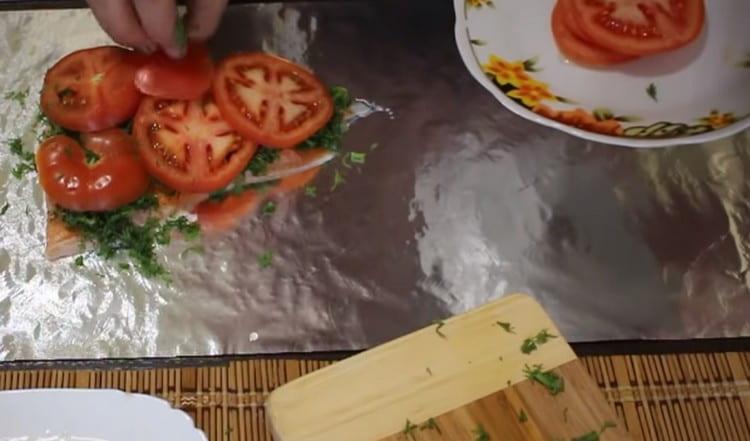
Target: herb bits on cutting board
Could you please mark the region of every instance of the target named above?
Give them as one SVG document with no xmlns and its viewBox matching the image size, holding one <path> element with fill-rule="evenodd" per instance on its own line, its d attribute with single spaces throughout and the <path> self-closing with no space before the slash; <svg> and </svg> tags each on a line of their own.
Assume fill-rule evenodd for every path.
<svg viewBox="0 0 750 441">
<path fill-rule="evenodd" d="M 268 419 L 277 441 L 521 441 L 596 441 L 633 440 L 606 401 L 603 395 L 540 305 L 528 296 L 512 295 L 451 319 L 436 322 L 428 327 L 291 382 L 273 392 L 266 403 Z"/>
</svg>

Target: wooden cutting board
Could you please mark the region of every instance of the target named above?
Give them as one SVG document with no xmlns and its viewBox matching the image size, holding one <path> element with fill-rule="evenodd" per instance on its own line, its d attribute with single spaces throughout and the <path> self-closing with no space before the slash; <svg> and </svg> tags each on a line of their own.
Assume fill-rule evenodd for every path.
<svg viewBox="0 0 750 441">
<path fill-rule="evenodd" d="M 606 402 L 603 395 L 540 305 L 528 296 L 512 295 L 459 316 L 435 324 L 291 382 L 275 390 L 266 403 L 267 415 L 277 441 L 497 441 L 501 440 L 590 441 L 633 440 Z M 531 374 L 549 385 L 529 379 Z M 535 342 L 537 348 L 533 351 L 529 342 Z M 556 337 L 544 338 L 545 332 Z M 560 380 L 564 389 L 558 392 Z"/>
</svg>

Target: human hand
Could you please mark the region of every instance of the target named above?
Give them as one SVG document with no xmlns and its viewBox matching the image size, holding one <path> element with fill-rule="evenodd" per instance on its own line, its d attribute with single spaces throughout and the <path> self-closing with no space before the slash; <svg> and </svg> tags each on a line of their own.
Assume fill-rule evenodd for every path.
<svg viewBox="0 0 750 441">
<path fill-rule="evenodd" d="M 100 25 L 117 43 L 148 53 L 161 49 L 168 55 L 174 58 L 180 58 L 184 53 L 184 48 L 177 41 L 175 35 L 175 27 L 177 19 L 177 9 L 175 0 L 86 0 Z M 186 30 L 189 39 L 200 41 L 208 39 L 216 30 L 228 0 L 188 0 L 187 5 Z"/>
</svg>

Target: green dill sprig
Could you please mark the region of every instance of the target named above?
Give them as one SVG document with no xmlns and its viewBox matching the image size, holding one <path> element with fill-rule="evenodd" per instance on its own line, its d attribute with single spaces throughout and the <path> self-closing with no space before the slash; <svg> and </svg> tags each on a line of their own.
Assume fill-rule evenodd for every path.
<svg viewBox="0 0 750 441">
<path fill-rule="evenodd" d="M 297 148 L 323 148 L 337 153 L 342 150 L 342 140 L 344 135 L 348 130 L 348 125 L 345 119 L 346 113 L 353 101 L 349 92 L 346 88 L 339 86 L 335 86 L 330 89 L 330 93 L 334 104 L 334 109 L 333 116 L 327 124 L 314 135 L 299 145 Z"/>
<path fill-rule="evenodd" d="M 11 153 L 18 158 L 20 162 L 15 165 L 11 171 L 12 175 L 17 179 L 20 179 L 28 173 L 36 171 L 36 165 L 34 153 L 24 150 L 23 140 L 17 137 L 8 141 L 9 149 Z"/>
<path fill-rule="evenodd" d="M 545 344 L 551 339 L 557 338 L 557 336 L 549 333 L 547 329 L 544 329 L 535 336 L 525 339 L 522 344 L 521 349 L 522 353 L 527 354 L 527 355 L 534 351 L 538 349 L 538 346 Z"/>
<path fill-rule="evenodd" d="M 282 150 L 260 146 L 244 170 L 249 171 L 254 176 L 260 176 L 266 173 L 269 166 L 279 158 Z"/>
<path fill-rule="evenodd" d="M 479 424 L 472 432 L 474 436 L 474 441 L 490 441 L 490 437 L 489 435 L 481 424 Z"/>
<path fill-rule="evenodd" d="M 416 440 L 414 432 L 418 429 L 417 425 L 412 423 L 409 419 L 407 419 L 403 430 L 402 433 L 405 437 L 409 437 L 414 441 Z"/>
<path fill-rule="evenodd" d="M 572 439 L 571 441 L 600 441 L 602 434 L 608 429 L 617 427 L 615 423 L 607 420 L 599 431 L 593 431 Z"/>
<path fill-rule="evenodd" d="M 270 267 L 273 262 L 273 258 L 274 256 L 272 251 L 267 251 L 263 253 L 258 257 L 258 263 L 261 269 L 264 269 Z"/>
<path fill-rule="evenodd" d="M 427 421 L 420 425 L 420 430 L 424 431 L 427 430 L 432 430 L 436 431 L 439 435 L 443 435 L 441 429 L 434 418 L 429 418 Z"/>
<path fill-rule="evenodd" d="M 551 395 L 556 395 L 564 391 L 564 379 L 552 371 L 544 372 L 542 366 L 543 365 L 534 365 L 532 368 L 526 365 L 523 372 L 527 378 L 542 385 L 549 391 Z"/>
<path fill-rule="evenodd" d="M 506 322 L 496 321 L 496 325 L 503 329 L 506 333 L 515 334 L 515 332 L 514 327 L 510 324 L 512 323 Z"/>
<path fill-rule="evenodd" d="M 445 326 L 445 322 L 442 320 L 437 320 L 432 324 L 436 325 L 435 332 L 436 334 L 442 338 L 446 338 L 446 335 L 440 330 Z"/>
</svg>

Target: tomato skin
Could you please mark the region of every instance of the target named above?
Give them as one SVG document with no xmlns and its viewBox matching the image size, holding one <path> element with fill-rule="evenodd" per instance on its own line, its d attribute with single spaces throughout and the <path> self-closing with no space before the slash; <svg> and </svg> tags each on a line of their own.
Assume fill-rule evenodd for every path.
<svg viewBox="0 0 750 441">
<path fill-rule="evenodd" d="M 257 149 L 257 145 L 243 138 L 225 122 L 210 95 L 197 100 L 188 101 L 172 100 L 164 100 L 148 97 L 144 98 L 134 119 L 133 132 L 138 142 L 138 147 L 147 168 L 151 175 L 172 189 L 186 193 L 208 193 L 225 187 L 238 175 L 242 172 Z"/>
<path fill-rule="evenodd" d="M 213 83 L 213 94 L 223 115 L 230 125 L 245 137 L 265 146 L 279 148 L 293 148 L 320 130 L 332 117 L 334 109 L 333 101 L 327 89 L 310 71 L 287 60 L 264 53 L 256 53 L 240 53 L 227 57 L 219 64 Z"/>
<path fill-rule="evenodd" d="M 52 121 L 67 129 L 80 132 L 92 132 L 114 127 L 130 119 L 138 107 L 142 95 L 134 86 L 135 73 L 138 66 L 138 58 L 132 51 L 112 46 L 103 46 L 74 52 L 64 57 L 47 71 L 41 94 L 41 108 L 45 115 Z"/>
<path fill-rule="evenodd" d="M 265 199 L 262 195 L 253 190 L 248 190 L 237 195 L 230 195 L 220 201 L 208 200 L 202 202 L 196 207 L 195 212 L 202 230 L 211 233 L 215 233 L 227 231 L 235 228 L 240 222 L 243 219 L 256 211 L 260 204 Z"/>
<path fill-rule="evenodd" d="M 42 143 L 36 154 L 36 160 L 40 183 L 48 197 L 59 206 L 75 211 L 109 211 L 133 202 L 146 192 L 150 184 L 150 178 L 143 163 L 137 153 L 133 138 L 120 129 L 108 129 L 103 131 L 82 134 L 81 139 L 84 147 L 98 155 L 99 159 L 94 164 L 87 164 L 85 150 L 76 140 L 64 135 L 53 136 Z"/>
<path fill-rule="evenodd" d="M 143 64 L 137 71 L 135 77 L 135 85 L 144 94 L 159 98 L 181 100 L 191 100 L 200 98 L 211 88 L 214 66 L 208 50 L 205 45 L 198 43 L 191 43 L 187 49 L 186 55 L 180 59 L 172 59 L 161 51 L 145 57 Z"/>
<path fill-rule="evenodd" d="M 559 49 L 568 58 L 575 63 L 592 66 L 604 66 L 629 61 L 635 58 L 631 56 L 612 52 L 608 50 L 595 45 L 578 37 L 575 32 L 571 30 L 569 22 L 566 18 L 571 14 L 568 8 L 569 0 L 559 0 L 553 9 L 552 20 L 552 32 Z"/>
<path fill-rule="evenodd" d="M 704 0 L 571 0 L 571 6 L 579 27 L 587 36 L 589 40 L 605 48 L 619 53 L 637 56 L 653 54 L 672 50 L 692 42 L 702 31 L 705 19 L 705 11 Z M 668 12 L 660 4 L 665 1 L 671 6 Z"/>
</svg>

